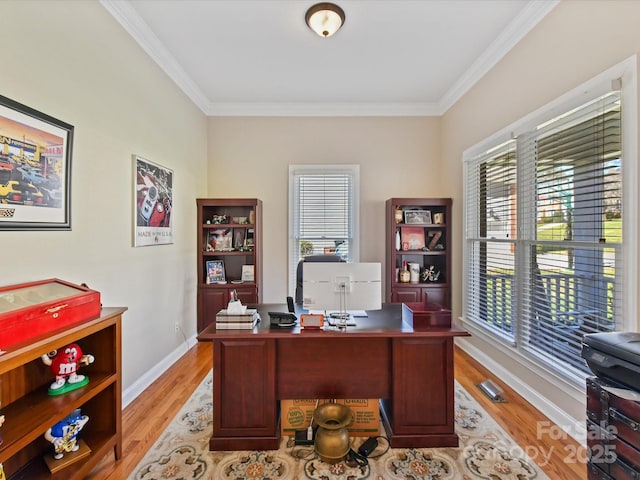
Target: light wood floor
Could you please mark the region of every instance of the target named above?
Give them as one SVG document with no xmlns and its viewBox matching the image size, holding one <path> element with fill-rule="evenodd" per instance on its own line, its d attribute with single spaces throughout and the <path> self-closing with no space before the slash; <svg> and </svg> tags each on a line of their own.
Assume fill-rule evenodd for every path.
<svg viewBox="0 0 640 480">
<path fill-rule="evenodd" d="M 555 429 L 542 429 L 553 434 L 538 435 L 537 423 L 550 421 L 509 388 L 492 377 L 489 372 L 460 349 L 456 348 L 455 357 L 455 376 L 460 383 L 480 404 L 542 468 L 552 480 L 581 480 L 587 477 L 585 464 L 575 459 L 584 459 L 584 452 L 571 437 L 559 438 Z M 210 369 L 212 360 L 212 347 L 210 342 L 202 342 L 190 349 L 184 356 L 128 406 L 123 413 L 123 457 L 116 463 L 113 457 L 105 459 L 88 478 L 92 480 L 125 480 L 158 437 L 164 430 Z M 507 403 L 493 403 L 480 392 L 476 385 L 487 377 L 504 387 Z M 545 427 L 551 423 L 543 423 Z"/>
</svg>

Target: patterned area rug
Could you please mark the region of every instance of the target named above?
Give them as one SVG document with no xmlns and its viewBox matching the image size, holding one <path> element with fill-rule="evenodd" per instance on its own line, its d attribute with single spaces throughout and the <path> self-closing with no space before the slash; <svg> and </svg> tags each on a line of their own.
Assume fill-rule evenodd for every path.
<svg viewBox="0 0 640 480">
<path fill-rule="evenodd" d="M 380 439 L 378 448 L 371 453 L 367 466 L 349 466 L 343 462 L 331 465 L 319 460 L 311 447 L 296 447 L 290 437 L 283 437 L 280 449 L 275 451 L 211 452 L 208 448 L 212 429 L 212 372 L 210 372 L 168 427 L 138 465 L 129 479 L 142 480 L 329 480 L 387 480 L 420 480 L 424 479 L 443 480 L 455 479 L 518 480 L 538 479 L 543 480 L 549 479 L 523 451 L 456 381 L 455 387 L 456 405 L 456 431 L 460 440 L 460 446 L 455 448 L 385 449 L 387 443 Z M 365 438 L 352 438 L 355 451 Z"/>
</svg>

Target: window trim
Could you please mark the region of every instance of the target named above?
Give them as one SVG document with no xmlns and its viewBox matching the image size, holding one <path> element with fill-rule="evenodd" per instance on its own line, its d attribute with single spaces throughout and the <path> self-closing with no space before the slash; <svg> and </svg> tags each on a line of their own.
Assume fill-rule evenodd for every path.
<svg viewBox="0 0 640 480">
<path fill-rule="evenodd" d="M 360 205 L 359 201 L 360 195 L 360 165 L 356 164 L 289 164 L 288 199 L 288 232 L 287 253 L 288 291 L 291 296 L 295 290 L 295 286 L 296 280 L 295 275 L 297 264 L 292 266 L 294 255 L 293 249 L 296 244 L 294 231 L 295 225 L 294 213 L 295 209 L 295 180 L 295 176 L 301 174 L 342 174 L 351 175 L 353 180 L 352 228 L 353 236 L 353 243 L 352 247 L 353 258 L 353 262 L 358 262 L 360 257 L 360 238 L 359 229 Z"/>
<path fill-rule="evenodd" d="M 622 249 L 625 267 L 622 273 L 622 288 L 625 294 L 621 307 L 623 312 L 624 322 L 619 328 L 636 331 L 640 326 L 640 322 L 634 324 L 638 306 L 637 298 L 639 245 L 637 232 L 638 224 L 637 216 L 629 214 L 637 209 L 638 195 L 634 184 L 638 177 L 638 169 L 637 68 L 637 57 L 634 55 L 510 125 L 504 128 L 463 152 L 462 159 L 463 165 L 469 160 L 497 147 L 512 139 L 535 129 L 539 125 L 575 108 L 610 90 L 612 83 L 621 78 L 622 118 L 622 157 L 624 161 L 624 173 L 622 183 L 624 216 Z M 467 305 L 466 288 L 462 290 L 462 322 L 465 327 L 481 338 L 496 344 L 496 348 L 535 373 L 552 382 L 561 377 L 563 381 L 582 387 L 583 378 L 570 374 L 563 377 L 521 350 L 467 317 Z M 467 248 L 463 248 L 463 273 L 462 286 L 467 285 L 469 272 L 466 267 L 470 259 L 470 253 Z M 463 205 L 466 211 L 468 178 L 466 168 L 463 167 Z M 464 245 L 471 238 L 465 210 L 463 217 Z"/>
</svg>

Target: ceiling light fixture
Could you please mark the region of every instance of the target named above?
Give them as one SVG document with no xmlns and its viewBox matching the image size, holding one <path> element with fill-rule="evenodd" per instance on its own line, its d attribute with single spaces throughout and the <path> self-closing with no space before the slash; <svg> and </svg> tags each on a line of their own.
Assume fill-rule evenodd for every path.
<svg viewBox="0 0 640 480">
<path fill-rule="evenodd" d="M 332 3 L 325 2 L 313 5 L 306 11 L 305 20 L 310 29 L 319 35 L 326 38 L 336 33 L 344 23 L 345 19 L 344 11 L 339 6 Z"/>
</svg>

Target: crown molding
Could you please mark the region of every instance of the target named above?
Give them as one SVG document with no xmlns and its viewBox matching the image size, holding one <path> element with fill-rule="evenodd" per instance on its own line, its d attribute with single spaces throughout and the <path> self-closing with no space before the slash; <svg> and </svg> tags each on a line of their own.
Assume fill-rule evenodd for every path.
<svg viewBox="0 0 640 480">
<path fill-rule="evenodd" d="M 106 9 L 202 112 L 209 116 L 439 116 L 444 114 L 492 68 L 532 29 L 558 4 L 560 0 L 531 0 L 523 10 L 507 27 L 502 33 L 443 96 L 437 103 L 278 103 L 252 103 L 248 102 L 230 103 L 211 102 L 202 91 L 185 72 L 176 60 L 128 2 L 123 0 L 99 0 L 101 5 Z"/>
<path fill-rule="evenodd" d="M 167 74 L 198 108 L 206 113 L 209 101 L 203 93 L 187 74 L 163 44 L 136 12 L 128 1 L 116 0 L 99 0 L 102 5 L 120 24 L 158 65 Z"/>
<path fill-rule="evenodd" d="M 332 116 L 355 116 L 359 117 L 374 116 L 437 116 L 439 111 L 438 105 L 427 103 L 315 103 L 269 102 L 267 103 L 210 103 L 205 113 L 209 116 Z"/>
<path fill-rule="evenodd" d="M 525 36 L 552 10 L 558 5 L 559 0 L 532 0 L 527 5 L 483 53 L 445 94 L 439 102 L 439 111 L 442 116 L 486 74 Z"/>
</svg>

